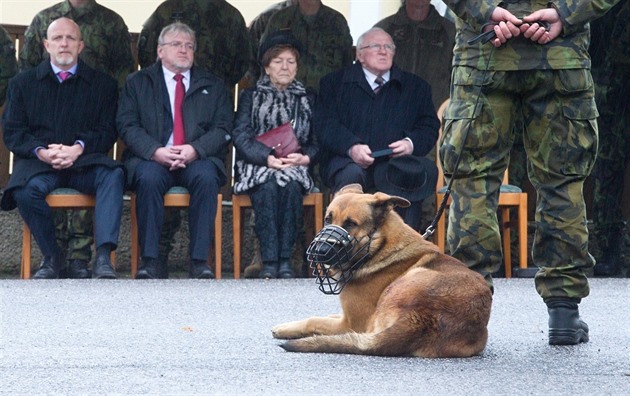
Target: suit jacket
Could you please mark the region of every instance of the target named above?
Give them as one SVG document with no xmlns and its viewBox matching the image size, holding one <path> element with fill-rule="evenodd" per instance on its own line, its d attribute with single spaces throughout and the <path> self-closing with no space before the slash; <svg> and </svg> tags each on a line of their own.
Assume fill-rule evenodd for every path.
<svg viewBox="0 0 630 396">
<path fill-rule="evenodd" d="M 79 60 L 77 73 L 61 84 L 54 74 L 49 60 L 45 60 L 36 67 L 19 74 L 10 81 L 7 104 L 2 119 L 5 146 L 14 154 L 14 168 L 0 205 L 2 209 L 9 210 L 17 207 L 11 193 L 14 188 L 24 186 L 33 176 L 47 172 L 55 171 L 51 166 L 38 159 L 34 151 L 38 147 L 46 147 L 50 144 L 59 143 L 72 146 L 78 139 L 85 143 L 84 152 L 77 160 L 71 169 L 95 165 L 104 165 L 110 167 L 122 166 L 106 155 L 117 139 L 115 124 L 115 116 L 118 94 L 116 80 L 91 68 Z"/>
<path fill-rule="evenodd" d="M 173 128 L 171 107 L 162 69 L 161 62 L 156 63 L 129 76 L 122 93 L 116 119 L 120 135 L 126 146 L 123 158 L 127 172 L 127 181 L 131 185 L 136 167 L 142 160 L 150 160 L 155 150 L 166 145 Z M 190 84 L 185 94 L 184 107 L 185 142 L 192 145 L 200 158 L 213 160 L 226 179 L 227 175 L 224 164 L 231 132 L 234 113 L 227 89 L 223 82 L 211 73 L 196 67 L 191 68 Z"/>
<path fill-rule="evenodd" d="M 435 146 L 438 134 L 439 122 L 432 101 L 431 89 L 428 83 L 416 75 L 403 71 L 394 65 L 391 69 L 390 79 L 376 95 L 367 81 L 361 65 L 357 63 L 353 65 L 328 75 L 321 80 L 319 96 L 314 117 L 314 128 L 320 145 L 321 153 L 320 167 L 324 181 L 353 160 L 347 154 L 350 147 L 356 144 L 367 144 L 372 151 L 386 149 L 390 143 L 409 137 L 414 145 L 413 155 L 424 156 Z"/>
</svg>

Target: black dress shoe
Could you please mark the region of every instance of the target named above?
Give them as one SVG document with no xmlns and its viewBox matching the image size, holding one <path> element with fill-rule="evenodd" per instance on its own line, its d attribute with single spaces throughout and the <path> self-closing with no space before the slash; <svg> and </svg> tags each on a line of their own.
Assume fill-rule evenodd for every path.
<svg viewBox="0 0 630 396">
<path fill-rule="evenodd" d="M 278 278 L 285 279 L 289 279 L 294 278 L 294 272 L 292 268 L 291 262 L 288 260 L 281 260 L 279 265 L 278 274 Z"/>
<path fill-rule="evenodd" d="M 101 254 L 96 257 L 93 267 L 93 272 L 94 278 L 99 279 L 116 279 L 116 274 L 111 264 L 109 254 Z"/>
<path fill-rule="evenodd" d="M 149 258 L 143 258 L 140 266 L 136 274 L 135 279 L 155 279 L 159 277 L 160 271 L 160 267 L 161 267 L 159 259 Z"/>
<path fill-rule="evenodd" d="M 61 270 L 65 261 L 63 255 L 58 256 L 47 256 L 43 258 L 39 269 L 32 277 L 32 279 L 55 279 L 59 277 L 60 270 Z"/>
<path fill-rule="evenodd" d="M 263 262 L 263 266 L 261 271 L 260 272 L 259 277 L 262 279 L 272 279 L 277 278 L 278 274 L 278 263 L 276 262 Z"/>
<path fill-rule="evenodd" d="M 572 301 L 561 301 L 547 302 L 549 317 L 549 345 L 575 345 L 584 342 L 588 342 L 589 338 L 588 334 L 589 330 L 588 325 L 579 317 L 578 304 Z"/>
<path fill-rule="evenodd" d="M 67 269 L 67 277 L 74 279 L 87 279 L 91 278 L 91 273 L 88 267 L 88 262 L 85 260 L 77 259 L 73 259 L 69 261 Z"/>
<path fill-rule="evenodd" d="M 197 279 L 213 279 L 215 276 L 208 266 L 207 262 L 200 260 L 192 260 L 189 269 L 189 274 L 190 278 Z"/>
</svg>

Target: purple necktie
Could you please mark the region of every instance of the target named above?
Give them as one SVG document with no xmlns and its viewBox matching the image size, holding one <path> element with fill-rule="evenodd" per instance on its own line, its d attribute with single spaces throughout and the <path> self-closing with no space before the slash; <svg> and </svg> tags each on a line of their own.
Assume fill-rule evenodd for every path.
<svg viewBox="0 0 630 396">
<path fill-rule="evenodd" d="M 58 73 L 58 75 L 63 83 L 66 79 L 72 75 L 72 73 L 67 71 L 62 71 Z"/>
</svg>

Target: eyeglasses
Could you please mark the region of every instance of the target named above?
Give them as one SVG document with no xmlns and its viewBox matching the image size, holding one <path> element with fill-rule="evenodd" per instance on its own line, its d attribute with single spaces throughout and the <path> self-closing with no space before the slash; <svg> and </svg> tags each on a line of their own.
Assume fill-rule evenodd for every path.
<svg viewBox="0 0 630 396">
<path fill-rule="evenodd" d="M 360 50 L 368 49 L 373 52 L 378 52 L 382 50 L 380 49 L 385 49 L 386 52 L 390 53 L 394 53 L 396 48 L 397 47 L 393 44 L 383 44 L 385 45 L 377 44 L 370 44 L 359 48 L 361 49 Z"/>
<path fill-rule="evenodd" d="M 194 51 L 196 46 L 192 43 L 185 43 L 177 41 L 173 41 L 175 42 L 162 43 L 161 46 L 169 46 L 173 48 L 177 48 L 180 49 L 184 48 L 188 51 Z"/>
</svg>

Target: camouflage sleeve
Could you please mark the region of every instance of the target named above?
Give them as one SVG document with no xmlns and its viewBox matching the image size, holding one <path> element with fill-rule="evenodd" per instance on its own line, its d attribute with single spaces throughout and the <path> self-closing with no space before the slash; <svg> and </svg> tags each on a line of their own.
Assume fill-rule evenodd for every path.
<svg viewBox="0 0 630 396">
<path fill-rule="evenodd" d="M 355 53 L 353 50 L 353 39 L 348 25 L 346 20 L 342 16 L 340 20 L 339 32 L 342 32 L 341 44 L 342 48 L 347 48 L 343 54 L 342 65 L 345 66 L 352 64 L 355 58 Z"/>
<path fill-rule="evenodd" d="M 120 90 L 123 86 L 127 76 L 134 71 L 135 65 L 134 56 L 131 47 L 131 38 L 127 27 L 121 18 L 113 27 L 112 41 L 116 44 L 111 47 L 112 51 L 110 55 L 110 73 L 117 81 Z"/>
<path fill-rule="evenodd" d="M 45 24 L 41 15 L 36 15 L 25 32 L 24 40 L 21 44 L 19 55 L 19 66 L 20 70 L 25 70 L 37 66 L 43 59 L 43 44 L 45 32 Z"/>
<path fill-rule="evenodd" d="M 156 10 L 144 24 L 138 39 L 137 48 L 138 59 L 139 65 L 143 68 L 147 67 L 156 62 L 157 56 L 157 47 L 159 34 L 164 25 L 164 21 Z"/>
<path fill-rule="evenodd" d="M 583 0 L 556 0 L 551 4 L 557 10 L 564 25 L 564 35 L 569 34 L 577 30 L 583 29 L 583 25 L 602 16 L 616 4 L 621 0 L 593 0 L 589 1 Z"/>
<path fill-rule="evenodd" d="M 252 56 L 252 46 L 248 32 L 243 18 L 241 16 L 237 33 L 235 58 L 234 65 L 230 73 L 229 80 L 225 82 L 233 86 L 238 83 L 241 78 L 243 77 L 250 66 L 253 59 Z"/>
<path fill-rule="evenodd" d="M 4 104 L 9 79 L 17 73 L 17 63 L 14 44 L 10 36 L 4 29 L 0 27 L 0 107 Z"/>
<path fill-rule="evenodd" d="M 489 21 L 493 11 L 499 5 L 500 1 L 486 0 L 444 0 L 449 9 L 453 11 L 458 17 L 469 24 L 474 28 L 480 28 L 481 26 Z"/>
</svg>

